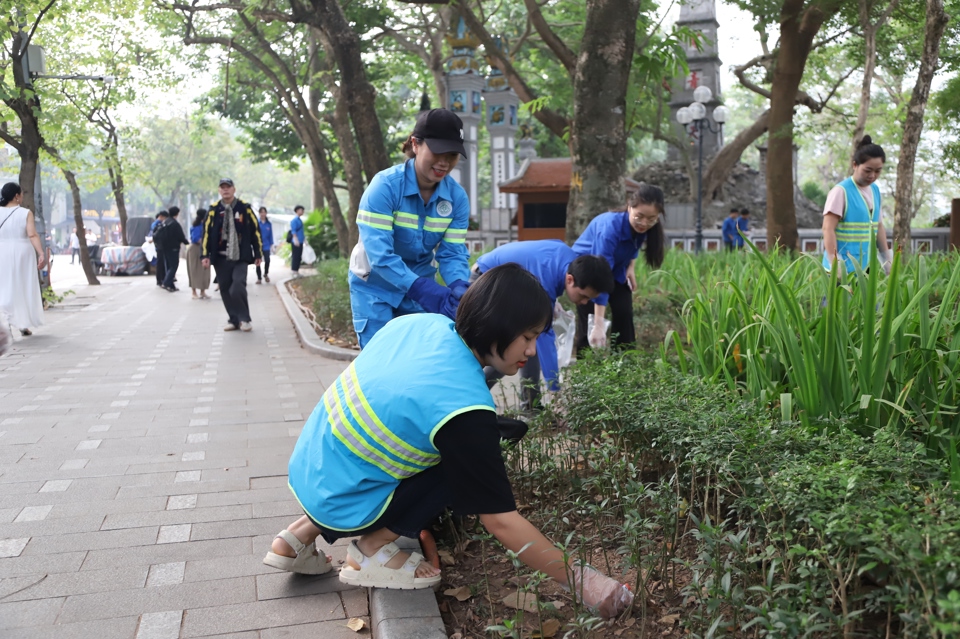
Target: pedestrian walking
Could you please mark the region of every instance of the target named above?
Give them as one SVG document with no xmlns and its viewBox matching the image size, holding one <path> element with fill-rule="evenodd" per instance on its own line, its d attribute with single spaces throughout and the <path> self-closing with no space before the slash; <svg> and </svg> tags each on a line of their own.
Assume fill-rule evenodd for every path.
<svg viewBox="0 0 960 639">
<path fill-rule="evenodd" d="M 340 581 L 357 586 L 396 589 L 427 589 L 441 582 L 440 571 L 424 561 L 420 553 L 406 554 L 394 543 L 401 535 L 414 536 L 449 506 L 458 514 L 477 514 L 482 525 L 525 564 L 577 592 L 583 602 L 604 617 L 613 617 L 632 603 L 632 595 L 625 587 L 591 567 L 570 558 L 518 512 L 502 456 L 495 406 L 480 369 L 490 365 L 505 375 L 513 375 L 536 351 L 536 338 L 551 325 L 552 311 L 549 297 L 537 279 L 514 263 L 487 270 L 461 297 L 456 322 L 438 314 L 416 314 L 394 320 L 382 329 L 327 391 L 304 426 L 289 462 L 289 486 L 306 514 L 277 535 L 263 563 L 292 573 L 323 574 L 332 568 L 330 560 L 316 551 L 317 536 L 332 544 L 339 539 L 360 536 L 347 545 L 346 562 L 339 574 Z"/>
<path fill-rule="evenodd" d="M 169 292 L 174 292 L 178 290 L 175 285 L 177 271 L 179 267 L 181 246 L 189 244 L 178 219 L 179 207 L 170 207 L 168 217 L 164 223 L 160 225 L 154 235 L 155 241 L 159 236 L 163 250 L 158 252 L 158 262 L 162 258 L 165 265 L 165 273 L 162 287 Z"/>
<path fill-rule="evenodd" d="M 361 348 L 392 318 L 411 313 L 439 313 L 454 319 L 460 298 L 468 285 L 469 271 L 466 235 L 470 214 L 469 201 L 464 190 L 451 175 L 461 156 L 466 157 L 463 141 L 463 123 L 455 113 L 446 109 L 434 109 L 420 114 L 412 133 L 401 148 L 407 158 L 403 163 L 376 174 L 361 198 L 357 219 L 359 241 L 351 256 L 348 277 L 354 325 Z M 436 268 L 437 263 L 446 287 L 435 282 Z"/>
<path fill-rule="evenodd" d="M 633 319 L 633 293 L 636 289 L 635 261 L 642 246 L 646 263 L 653 268 L 659 268 L 664 258 L 665 235 L 659 218 L 664 212 L 663 192 L 659 187 L 642 183 L 636 192 L 629 194 L 626 211 L 602 213 L 593 219 L 572 247 L 579 255 L 599 255 L 605 258 L 611 266 L 615 282 L 614 291 L 610 295 L 602 294 L 595 299 L 593 305 L 578 306 L 578 314 L 576 348 L 580 349 L 588 346 L 603 347 L 607 342 L 604 319 L 607 305 L 612 309 L 611 332 L 616 335 L 615 345 L 628 345 L 635 342 L 635 329 Z M 594 314 L 595 323 L 591 335 L 586 334 L 589 314 Z"/>
<path fill-rule="evenodd" d="M 202 264 L 205 269 L 212 265 L 216 272 L 222 301 L 228 316 L 224 331 L 242 330 L 246 332 L 252 330 L 246 286 L 248 265 L 260 263 L 262 254 L 262 242 L 259 231 L 258 221 L 251 206 L 235 197 L 236 189 L 232 178 L 221 178 L 219 182 L 220 199 L 209 208 L 203 228 L 202 251 Z"/>
<path fill-rule="evenodd" d="M 32 334 L 31 328 L 43 325 L 43 306 L 39 280 L 39 271 L 45 267 L 46 261 L 41 241 L 36 231 L 33 213 L 21 206 L 23 195 L 19 185 L 11 182 L 0 187 L 0 317 L 3 323 L 13 325 L 24 337 Z"/>
<path fill-rule="evenodd" d="M 266 207 L 261 206 L 258 211 L 259 215 L 259 228 L 262 242 L 263 270 L 262 276 L 260 264 L 256 266 L 257 280 L 256 284 L 261 284 L 262 279 L 268 283 L 270 282 L 269 273 L 271 252 L 273 244 L 273 229 L 272 224 L 268 218 L 268 213 Z M 302 255 L 302 244 L 301 246 L 301 257 Z"/>
<path fill-rule="evenodd" d="M 725 250 L 730 251 L 735 251 L 737 247 L 738 232 L 740 215 L 740 210 L 735 207 L 730 209 L 728 217 L 724 220 L 721 228 L 721 232 Z"/>
<path fill-rule="evenodd" d="M 151 225 L 150 234 L 148 238 L 153 245 L 156 253 L 155 268 L 156 283 L 158 287 L 163 287 L 165 276 L 165 261 L 163 255 L 161 243 L 156 236 L 156 232 L 168 218 L 168 210 L 162 210 L 155 215 L 155 220 Z"/>
<path fill-rule="evenodd" d="M 198 208 L 190 229 L 190 243 L 188 247 L 186 256 L 188 277 L 188 282 L 192 292 L 192 299 L 210 299 L 206 292 L 210 285 L 210 273 L 209 268 L 204 268 L 201 261 L 203 232 L 203 223 L 207 214 L 206 208 Z"/>
<path fill-rule="evenodd" d="M 822 266 L 830 272 L 835 261 L 838 265 L 837 277 L 842 277 L 843 273 L 856 273 L 856 263 L 865 271 L 869 269 L 871 255 L 876 251 L 884 270 L 888 271 L 892 260 L 881 216 L 881 193 L 875 182 L 879 178 L 885 163 L 885 153 L 879 145 L 873 144 L 870 135 L 865 135 L 857 146 L 852 159 L 852 175 L 833 187 L 829 192 L 824 206 L 822 227 L 824 252 Z M 875 234 L 875 244 L 871 245 L 871 234 Z"/>
<path fill-rule="evenodd" d="M 614 280 L 610 265 L 603 257 L 592 255 L 579 255 L 562 241 L 556 240 L 511 242 L 479 257 L 472 268 L 470 280 L 474 281 L 487 271 L 502 264 L 513 263 L 534 275 L 548 295 L 552 307 L 564 293 L 574 305 L 587 304 L 601 294 L 610 294 L 614 289 Z M 555 332 L 549 327 L 537 339 L 537 353 L 529 358 L 521 369 L 521 409 L 535 410 L 539 403 L 541 369 L 548 393 L 559 391 L 559 369 Z M 494 367 L 486 367 L 484 371 L 489 387 L 503 376 Z"/>
<path fill-rule="evenodd" d="M 302 218 L 305 212 L 303 205 L 299 205 L 294 208 L 295 217 L 291 221 L 289 235 L 291 246 L 291 269 L 295 277 L 300 277 L 299 269 L 302 261 L 303 246 L 305 241 L 305 233 Z"/>
<path fill-rule="evenodd" d="M 70 238 L 71 262 L 72 266 L 74 262 L 75 257 L 78 262 L 80 258 L 80 245 L 79 238 L 77 234 L 77 230 L 75 226 L 72 230 Z"/>
</svg>

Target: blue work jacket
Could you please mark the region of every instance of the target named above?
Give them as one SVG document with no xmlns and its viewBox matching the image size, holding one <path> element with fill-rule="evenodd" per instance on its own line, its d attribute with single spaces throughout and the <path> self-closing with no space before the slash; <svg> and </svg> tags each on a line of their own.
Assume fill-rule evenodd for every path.
<svg viewBox="0 0 960 639">
<path fill-rule="evenodd" d="M 258 222 L 261 236 L 263 249 L 264 253 L 268 253 L 272 247 L 274 242 L 273 235 L 273 229 L 272 224 L 269 220 L 265 222 L 262 221 Z M 301 229 L 302 227 L 302 221 L 301 223 Z"/>
<path fill-rule="evenodd" d="M 468 252 L 466 245 L 466 236 L 470 213 L 468 197 L 462 187 L 449 174 L 440 182 L 426 205 L 421 196 L 412 159 L 377 174 L 362 196 L 357 217 L 360 242 L 365 250 L 371 269 L 365 280 L 350 272 L 349 279 L 351 288 L 361 289 L 397 308 L 414 282 L 420 277 L 434 277 L 438 269 L 432 265 L 435 259 L 441 275 L 445 283 L 469 279 Z"/>
<path fill-rule="evenodd" d="M 738 229 L 738 219 L 728 217 L 724 219 L 721 227 L 722 239 L 724 243 L 736 246 L 739 238 Z"/>
<path fill-rule="evenodd" d="M 301 247 L 305 242 L 305 235 L 303 222 L 300 216 L 294 216 L 290 223 L 290 230 L 298 240 Z M 271 234 L 272 236 L 272 229 Z"/>
<path fill-rule="evenodd" d="M 508 263 L 516 263 L 536 277 L 548 295 L 552 304 L 565 292 L 565 279 L 569 266 L 578 256 L 574 250 L 558 239 L 514 242 L 499 247 L 490 252 L 479 257 L 477 261 L 479 272 L 483 273 L 496 266 Z M 540 335 L 537 340 L 537 352 L 543 375 L 550 390 L 555 392 L 559 387 L 557 381 L 559 373 L 558 359 L 556 347 L 556 336 L 552 327 Z"/>
<path fill-rule="evenodd" d="M 630 225 L 628 211 L 602 213 L 593 219 L 572 247 L 578 255 L 598 255 L 606 259 L 611 267 L 615 281 L 622 284 L 626 283 L 626 271 L 630 262 L 637 258 L 640 249 L 646 238 L 646 233 L 637 234 Z M 594 299 L 595 303 L 604 306 L 608 304 L 609 295 L 605 293 Z"/>
</svg>

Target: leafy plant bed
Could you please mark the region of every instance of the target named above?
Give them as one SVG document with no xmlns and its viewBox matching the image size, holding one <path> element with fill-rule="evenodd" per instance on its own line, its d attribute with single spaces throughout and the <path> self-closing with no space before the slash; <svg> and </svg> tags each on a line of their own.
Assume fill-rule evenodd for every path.
<svg viewBox="0 0 960 639">
<path fill-rule="evenodd" d="M 348 265 L 346 259 L 320 260 L 316 265 L 317 274 L 288 281 L 288 289 L 295 299 L 321 339 L 334 346 L 352 349 L 359 349 L 353 326 L 347 278 Z"/>
<path fill-rule="evenodd" d="M 839 421 L 819 421 L 814 428 L 781 419 L 764 406 L 633 353 L 576 363 L 558 401 L 567 409 L 560 415 L 544 415 L 518 447 L 505 451 L 518 503 L 527 517 L 583 560 L 629 584 L 638 595 L 632 612 L 611 626 L 600 625 L 554 584 L 532 580 L 528 587 L 543 601 L 563 600 L 565 607 L 541 615 L 561 622 L 554 636 L 586 637 L 679 635 L 701 637 L 960 637 L 960 508 L 950 486 L 947 463 L 928 457 L 922 445 L 885 427 L 860 435 Z M 450 633 L 468 637 L 491 636 L 486 627 L 499 626 L 492 636 L 532 636 L 539 624 L 500 603 L 506 580 L 529 571 L 515 569 L 500 551 L 476 538 L 447 570 L 445 590 L 468 587 L 473 595 L 464 602 L 440 593 Z"/>
</svg>

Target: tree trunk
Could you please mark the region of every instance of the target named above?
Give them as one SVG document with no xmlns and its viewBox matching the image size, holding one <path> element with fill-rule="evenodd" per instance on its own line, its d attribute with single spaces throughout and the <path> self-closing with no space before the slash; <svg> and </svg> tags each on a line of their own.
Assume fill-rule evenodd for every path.
<svg viewBox="0 0 960 639">
<path fill-rule="evenodd" d="M 767 233 L 768 247 L 780 246 L 791 251 L 797 249 L 798 239 L 794 194 L 793 161 L 793 113 L 797 94 L 814 38 L 823 23 L 837 11 L 840 0 L 812 4 L 804 9 L 804 0 L 786 0 L 782 6 L 780 16 L 780 46 L 773 74 L 768 128 L 769 132 L 766 179 L 767 201 Z"/>
<path fill-rule="evenodd" d="M 894 228 L 894 240 L 901 250 L 909 251 L 911 235 L 910 225 L 915 212 L 912 203 L 916 152 L 923 126 L 924 115 L 930 92 L 932 78 L 937 68 L 940 44 L 949 18 L 945 13 L 943 0 L 927 0 L 927 9 L 924 38 L 924 46 L 917 78 L 909 103 L 900 148 L 895 195 Z"/>
<path fill-rule="evenodd" d="M 327 89 L 333 97 L 334 110 L 333 114 L 324 118 L 330 125 L 335 135 L 343 164 L 343 175 L 348 191 L 348 208 L 345 221 L 348 232 L 347 236 L 346 255 L 348 256 L 359 240 L 359 235 L 356 219 L 360 203 L 365 187 L 362 170 L 362 164 L 346 104 L 342 98 L 341 85 L 337 84 L 333 69 L 322 75 Z M 325 48 L 331 47 L 322 31 L 319 35 Z"/>
<path fill-rule="evenodd" d="M 855 152 L 857 147 L 865 132 L 865 126 L 869 111 L 871 96 L 872 79 L 876 65 L 876 42 L 877 28 L 868 23 L 862 26 L 864 45 L 865 64 L 863 71 L 863 80 L 861 88 L 861 96 L 856 125 L 853 136 L 853 151 Z"/>
<path fill-rule="evenodd" d="M 742 131 L 716 154 L 705 170 L 703 178 L 703 199 L 708 202 L 713 200 L 748 147 L 766 132 L 769 119 L 769 110 L 767 110 L 751 125 Z"/>
<path fill-rule="evenodd" d="M 332 54 L 340 72 L 340 87 L 356 132 L 364 172 L 368 183 L 375 174 L 389 167 L 389 158 L 375 107 L 376 92 L 365 71 L 365 64 L 361 58 L 361 45 L 359 37 L 350 24 L 337 0 L 311 0 L 313 11 L 309 16 L 309 24 L 323 32 L 329 42 Z"/>
<path fill-rule="evenodd" d="M 80 246 L 80 262 L 89 285 L 99 285 L 100 283 L 95 273 L 90 256 L 89 249 L 86 242 L 82 213 L 82 207 L 79 187 L 74 173 L 61 167 L 61 171 L 69 185 L 73 199 L 74 219 Z"/>
<path fill-rule="evenodd" d="M 572 182 L 567 212 L 566 239 L 568 243 L 574 242 L 595 215 L 622 207 L 626 203 L 623 179 L 626 166 L 626 94 L 634 49 L 639 0 L 586 0 L 586 22 L 574 76 L 574 115 L 571 131 Z"/>
<path fill-rule="evenodd" d="M 323 83 L 319 75 L 322 70 L 319 60 L 319 48 L 317 42 L 317 36 L 318 30 L 312 27 L 308 27 L 309 31 L 308 45 L 309 49 L 310 78 L 309 85 L 309 98 L 308 105 L 310 114 L 319 125 L 320 119 L 320 110 L 319 106 L 324 92 Z M 323 209 L 325 197 L 318 181 L 314 179 L 311 184 L 311 209 Z"/>
</svg>

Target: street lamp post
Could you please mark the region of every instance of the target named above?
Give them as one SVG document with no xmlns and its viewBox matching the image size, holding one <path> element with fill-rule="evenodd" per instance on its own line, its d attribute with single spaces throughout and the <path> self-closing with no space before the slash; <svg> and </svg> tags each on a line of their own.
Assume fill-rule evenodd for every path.
<svg viewBox="0 0 960 639">
<path fill-rule="evenodd" d="M 702 175 L 703 153 L 703 133 L 706 129 L 715 134 L 720 134 L 728 114 L 726 107 L 721 105 L 714 108 L 712 116 L 717 125 L 715 130 L 707 118 L 707 109 L 705 105 L 712 99 L 712 91 L 707 86 L 701 86 L 694 90 L 694 101 L 690 106 L 680 108 L 676 115 L 676 119 L 687 131 L 689 135 L 697 137 L 698 145 L 697 213 L 696 218 L 695 241 L 695 253 L 699 254 L 702 250 Z"/>
</svg>

